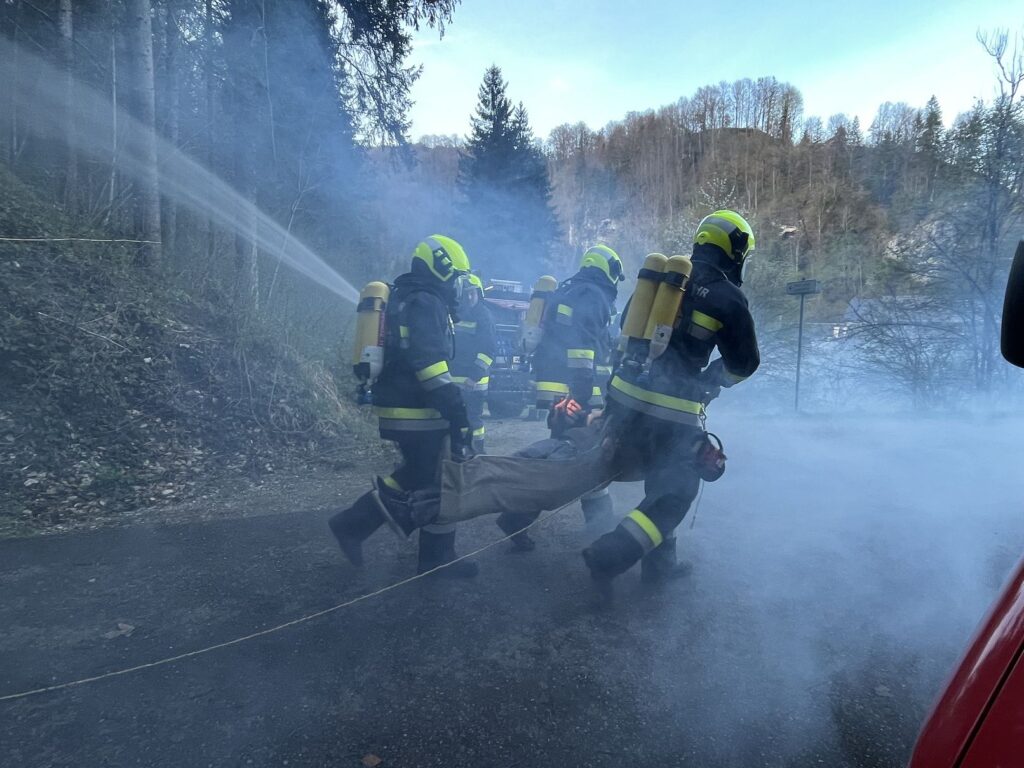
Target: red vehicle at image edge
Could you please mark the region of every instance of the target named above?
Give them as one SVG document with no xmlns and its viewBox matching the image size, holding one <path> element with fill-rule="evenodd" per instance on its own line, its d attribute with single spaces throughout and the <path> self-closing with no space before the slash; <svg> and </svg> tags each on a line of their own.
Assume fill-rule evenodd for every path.
<svg viewBox="0 0 1024 768">
<path fill-rule="evenodd" d="M 910 762 L 910 768 L 1024 768 L 1024 562 L 1023 558 L 1017 565 L 1005 589 L 980 627 L 921 731 Z M 1024 240 L 1018 245 L 1008 282 L 1002 320 L 1002 353 L 1014 365 L 1024 368 Z"/>
</svg>

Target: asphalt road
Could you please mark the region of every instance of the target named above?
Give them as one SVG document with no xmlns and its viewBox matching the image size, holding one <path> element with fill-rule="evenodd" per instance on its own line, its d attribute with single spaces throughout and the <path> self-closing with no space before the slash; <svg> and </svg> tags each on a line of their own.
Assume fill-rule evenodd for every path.
<svg viewBox="0 0 1024 768">
<path fill-rule="evenodd" d="M 657 590 L 642 588 L 635 572 L 620 578 L 612 607 L 598 608 L 578 552 L 592 537 L 575 506 L 544 524 L 535 553 L 515 556 L 503 544 L 479 556 L 482 573 L 474 583 L 417 582 L 299 626 L 181 662 L 62 691 L 0 703 L 0 764 L 7 766 L 361 766 L 475 766 L 901 766 L 930 703 L 1021 549 L 1024 527 L 1019 508 L 1018 423 L 776 421 L 723 416 L 713 426 L 725 439 L 731 465 L 722 481 L 706 488 L 693 529 L 688 518 L 681 529 L 680 557 L 692 567 L 687 577 Z M 368 569 L 358 574 L 341 559 L 320 514 L 282 508 L 276 514 L 166 526 L 144 526 L 0 542 L 0 695 L 74 679 L 203 647 L 321 609 L 412 574 L 415 554 L 384 530 L 373 538 Z M 537 424 L 503 424 L 492 429 L 493 442 L 512 449 L 539 435 Z M 497 538 L 492 520 L 468 523 L 459 541 L 463 551 Z M 640 497 L 637 485 L 614 489 L 621 513 Z"/>
</svg>

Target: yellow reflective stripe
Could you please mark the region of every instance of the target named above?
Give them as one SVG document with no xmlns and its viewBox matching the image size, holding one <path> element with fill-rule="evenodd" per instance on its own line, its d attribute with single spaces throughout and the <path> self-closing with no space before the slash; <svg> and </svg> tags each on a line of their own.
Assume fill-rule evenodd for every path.
<svg viewBox="0 0 1024 768">
<path fill-rule="evenodd" d="M 568 349 L 567 354 L 569 359 L 582 359 L 595 360 L 595 351 L 591 349 Z"/>
<path fill-rule="evenodd" d="M 454 376 L 454 375 L 450 377 L 452 381 L 457 384 L 464 384 L 469 378 L 465 376 Z"/>
<path fill-rule="evenodd" d="M 539 381 L 535 383 L 537 391 L 561 393 L 569 393 L 569 389 L 568 385 L 562 383 L 556 382 Z"/>
<path fill-rule="evenodd" d="M 400 484 L 395 480 L 393 476 L 387 475 L 382 478 L 384 485 L 398 492 L 404 492 L 404 490 Z"/>
<path fill-rule="evenodd" d="M 595 367 L 598 374 L 610 376 L 612 372 L 612 367 L 604 365 L 599 365 Z"/>
<path fill-rule="evenodd" d="M 477 359 L 484 363 L 487 367 L 493 364 L 493 358 L 483 353 L 477 353 Z"/>
<path fill-rule="evenodd" d="M 557 313 L 571 318 L 573 315 L 573 309 L 570 305 L 560 304 L 557 307 Z"/>
<path fill-rule="evenodd" d="M 627 515 L 627 519 L 631 520 L 637 524 L 650 539 L 654 547 L 659 546 L 663 541 L 663 536 L 651 519 L 639 509 L 635 509 Z"/>
<path fill-rule="evenodd" d="M 723 327 L 723 323 L 708 315 L 699 311 L 694 310 L 692 314 L 692 322 L 697 325 L 713 332 L 717 332 Z"/>
<path fill-rule="evenodd" d="M 408 326 L 400 325 L 399 328 L 400 338 L 404 339 L 409 338 L 410 331 Z"/>
<path fill-rule="evenodd" d="M 398 420 L 417 420 L 440 419 L 441 413 L 435 409 L 427 408 L 418 408 L 386 407 L 378 406 L 374 408 L 375 415 L 379 418 Z"/>
<path fill-rule="evenodd" d="M 477 329 L 477 321 L 459 321 L 456 325 L 457 328 L 472 329 Z"/>
<path fill-rule="evenodd" d="M 645 390 L 622 379 L 618 376 L 614 376 L 609 385 L 640 401 L 654 405 L 691 414 L 699 414 L 703 411 L 701 403 Z"/>
<path fill-rule="evenodd" d="M 600 386 L 593 386 L 592 389 L 592 396 L 602 396 L 602 390 Z"/>
<path fill-rule="evenodd" d="M 484 437 L 485 433 L 485 427 L 480 427 L 473 430 L 473 437 L 477 438 Z"/>
<path fill-rule="evenodd" d="M 439 362 L 422 369 L 416 372 L 416 376 L 420 382 L 423 382 L 448 372 L 448 366 L 447 362 L 443 360 Z"/>
<path fill-rule="evenodd" d="M 485 386 L 489 384 L 489 380 L 490 380 L 489 376 L 486 376 L 478 380 L 478 384 L 481 385 Z"/>
</svg>

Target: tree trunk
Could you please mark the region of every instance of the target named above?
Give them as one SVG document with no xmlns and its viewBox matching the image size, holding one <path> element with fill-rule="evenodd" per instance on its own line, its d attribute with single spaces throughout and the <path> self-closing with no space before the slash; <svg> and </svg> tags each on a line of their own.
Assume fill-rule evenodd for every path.
<svg viewBox="0 0 1024 768">
<path fill-rule="evenodd" d="M 165 9 L 164 28 L 164 75 L 165 103 L 164 132 L 172 147 L 177 148 L 179 140 L 179 124 L 180 91 L 177 71 L 180 46 L 180 36 L 173 3 Z M 175 199 L 164 197 L 161 213 L 162 237 L 162 254 L 173 257 L 175 252 L 177 228 L 177 204 Z"/>
<path fill-rule="evenodd" d="M 213 75 L 214 71 L 213 56 L 213 0 L 205 0 L 204 37 L 204 46 L 205 56 L 204 69 L 206 136 L 206 164 L 208 170 L 213 171 L 214 145 L 214 96 Z M 213 258 L 215 247 L 215 231 L 212 218 L 207 217 L 205 224 L 206 255 L 208 260 Z"/>
<path fill-rule="evenodd" d="M 4 33 L 9 35 L 14 44 L 11 59 L 4 68 L 5 79 L 9 82 L 14 82 L 14 74 L 19 66 L 19 35 L 18 16 L 20 9 L 20 2 L 4 5 L 4 17 L 10 19 L 10 25 L 5 25 Z M 10 168 L 14 169 L 16 164 L 18 152 L 19 136 L 18 110 L 19 106 L 16 94 L 17 89 L 10 87 L 7 100 L 8 107 L 7 112 L 9 118 L 8 127 L 8 154 L 7 161 Z"/>
<path fill-rule="evenodd" d="M 110 89 L 111 97 L 111 148 L 108 205 L 107 222 L 110 223 L 114 214 L 115 202 L 117 198 L 118 170 L 119 138 L 118 132 L 120 124 L 119 117 L 117 47 L 117 25 L 114 0 L 108 0 L 108 10 L 110 21 L 110 55 L 111 77 Z"/>
<path fill-rule="evenodd" d="M 78 211 L 78 160 L 77 156 L 75 94 L 73 11 L 72 0 L 60 0 L 58 12 L 58 25 L 60 33 L 59 50 L 64 77 L 64 112 L 63 117 L 65 144 L 63 201 L 67 211 L 74 216 Z"/>
<path fill-rule="evenodd" d="M 142 166 L 138 172 L 136 192 L 137 207 L 136 222 L 139 239 L 152 242 L 158 241 L 161 233 L 160 216 L 160 203 L 155 126 L 155 96 L 151 7 L 150 0 L 128 0 L 128 9 L 133 48 L 135 89 L 136 95 L 136 115 L 143 128 L 140 136 L 135 137 Z M 146 265 L 151 265 L 160 252 L 159 245 L 145 244 L 139 250 L 140 260 Z"/>
</svg>

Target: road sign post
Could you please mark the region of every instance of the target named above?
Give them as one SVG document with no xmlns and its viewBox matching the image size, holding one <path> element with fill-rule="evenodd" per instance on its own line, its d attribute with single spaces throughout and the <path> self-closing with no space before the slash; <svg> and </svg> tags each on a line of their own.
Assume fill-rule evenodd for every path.
<svg viewBox="0 0 1024 768">
<path fill-rule="evenodd" d="M 794 402 L 794 410 L 798 412 L 799 408 L 800 387 L 802 356 L 802 343 L 804 319 L 805 300 L 806 296 L 820 293 L 821 289 L 819 281 L 806 279 L 787 283 L 786 290 L 788 295 L 798 295 L 800 299 L 800 308 L 798 334 L 798 340 Z"/>
</svg>

